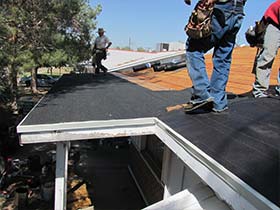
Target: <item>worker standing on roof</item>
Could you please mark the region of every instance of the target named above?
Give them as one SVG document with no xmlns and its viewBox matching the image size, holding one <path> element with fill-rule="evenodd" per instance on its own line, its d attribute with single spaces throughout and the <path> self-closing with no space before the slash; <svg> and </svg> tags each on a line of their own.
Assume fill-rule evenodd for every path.
<svg viewBox="0 0 280 210">
<path fill-rule="evenodd" d="M 228 79 L 232 58 L 232 52 L 235 45 L 236 36 L 242 24 L 244 14 L 243 10 L 246 0 L 202 0 L 198 2 L 207 5 L 212 5 L 213 11 L 211 18 L 211 27 L 212 31 L 209 36 L 197 39 L 188 37 L 186 44 L 186 60 L 188 72 L 193 84 L 193 94 L 191 99 L 184 107 L 185 112 L 190 112 L 196 109 L 210 107 L 213 112 L 221 112 L 228 109 L 227 96 L 225 90 Z M 204 54 L 214 47 L 213 56 L 213 71 L 210 81 L 207 75 L 204 57 Z M 185 0 L 185 4 L 191 4 L 190 0 Z"/>
<path fill-rule="evenodd" d="M 104 35 L 105 32 L 103 28 L 99 28 L 98 31 L 99 36 L 95 39 L 93 50 L 93 64 L 95 67 L 95 63 L 96 65 L 95 73 L 98 74 L 100 73 L 100 68 L 106 75 L 106 73 L 108 69 L 104 66 L 102 64 L 102 60 L 105 59 L 106 59 L 107 53 L 108 48 L 112 45 L 112 41 L 111 43 L 107 36 Z"/>
<path fill-rule="evenodd" d="M 266 31 L 264 37 L 264 43 L 260 52 L 257 56 L 256 60 L 256 64 L 253 71 L 255 74 L 255 81 L 253 85 L 253 94 L 255 98 L 259 98 L 268 97 L 269 95 L 267 92 L 269 85 L 270 75 L 273 63 L 274 60 L 277 54 L 278 50 L 280 46 L 280 0 L 277 0 L 269 6 L 264 15 L 263 19 L 267 25 Z M 276 87 L 276 91 L 280 96 L 280 72 L 278 72 L 278 87 Z"/>
</svg>

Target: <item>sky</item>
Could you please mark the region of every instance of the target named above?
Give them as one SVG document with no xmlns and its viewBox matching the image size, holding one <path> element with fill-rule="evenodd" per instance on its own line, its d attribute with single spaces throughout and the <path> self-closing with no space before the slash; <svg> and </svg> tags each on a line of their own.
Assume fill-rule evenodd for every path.
<svg viewBox="0 0 280 210">
<path fill-rule="evenodd" d="M 193 8 L 197 0 L 192 0 L 192 6 L 185 5 L 184 0 L 90 0 L 90 5 L 94 7 L 99 4 L 102 6 L 102 12 L 97 18 L 97 27 L 101 27 L 106 30 L 106 34 L 113 43 L 113 47 L 125 47 L 130 45 L 134 50 L 140 47 L 147 49 L 155 49 L 157 43 L 178 41 L 185 42 L 186 36 L 184 29 Z M 254 24 L 255 21 L 260 20 L 268 6 L 276 0 L 247 0 L 245 11 L 246 16 L 244 18 L 243 24 L 237 37 L 237 44 L 246 44 L 245 35 L 244 35 L 249 26 Z"/>
</svg>

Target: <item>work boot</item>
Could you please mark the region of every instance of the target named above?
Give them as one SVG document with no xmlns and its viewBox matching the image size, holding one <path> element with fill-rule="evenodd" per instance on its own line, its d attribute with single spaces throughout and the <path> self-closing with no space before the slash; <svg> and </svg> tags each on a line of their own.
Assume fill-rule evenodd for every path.
<svg viewBox="0 0 280 210">
<path fill-rule="evenodd" d="M 198 109 L 211 110 L 211 109 L 213 106 L 213 98 L 211 97 L 206 100 L 198 103 L 195 103 L 189 102 L 183 106 L 185 114 L 186 113 L 193 112 L 193 111 Z"/>
<path fill-rule="evenodd" d="M 280 86 L 276 86 L 275 89 L 277 96 L 280 96 Z"/>
</svg>

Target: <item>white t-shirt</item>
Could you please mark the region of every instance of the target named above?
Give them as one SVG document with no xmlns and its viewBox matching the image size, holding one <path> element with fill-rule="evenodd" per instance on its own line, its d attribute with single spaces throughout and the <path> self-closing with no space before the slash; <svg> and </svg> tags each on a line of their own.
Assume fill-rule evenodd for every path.
<svg viewBox="0 0 280 210">
<path fill-rule="evenodd" d="M 105 35 L 101 36 L 101 37 L 99 36 L 96 38 L 94 43 L 97 49 L 101 49 L 105 48 L 110 41 Z"/>
</svg>

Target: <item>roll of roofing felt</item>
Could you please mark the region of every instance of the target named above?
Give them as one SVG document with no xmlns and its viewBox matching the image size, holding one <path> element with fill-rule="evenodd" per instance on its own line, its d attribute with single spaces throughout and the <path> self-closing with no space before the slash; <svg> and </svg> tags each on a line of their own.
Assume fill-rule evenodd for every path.
<svg viewBox="0 0 280 210">
<path fill-rule="evenodd" d="M 171 63 L 167 63 L 165 69 L 165 71 L 172 71 L 178 69 L 177 64 Z"/>
<path fill-rule="evenodd" d="M 163 64 L 159 65 L 154 65 L 153 68 L 155 72 L 161 71 L 165 70 L 165 65 L 161 65 Z"/>
<path fill-rule="evenodd" d="M 171 63 L 166 63 L 165 66 L 164 70 L 167 71 L 171 71 L 176 70 L 180 68 L 182 68 L 186 66 L 186 63 L 185 62 L 175 63 L 169 62 Z"/>
<path fill-rule="evenodd" d="M 145 64 L 144 64 L 137 66 L 133 67 L 133 70 L 134 72 L 143 70 L 149 68 L 151 68 L 151 64 L 149 63 Z"/>
</svg>

